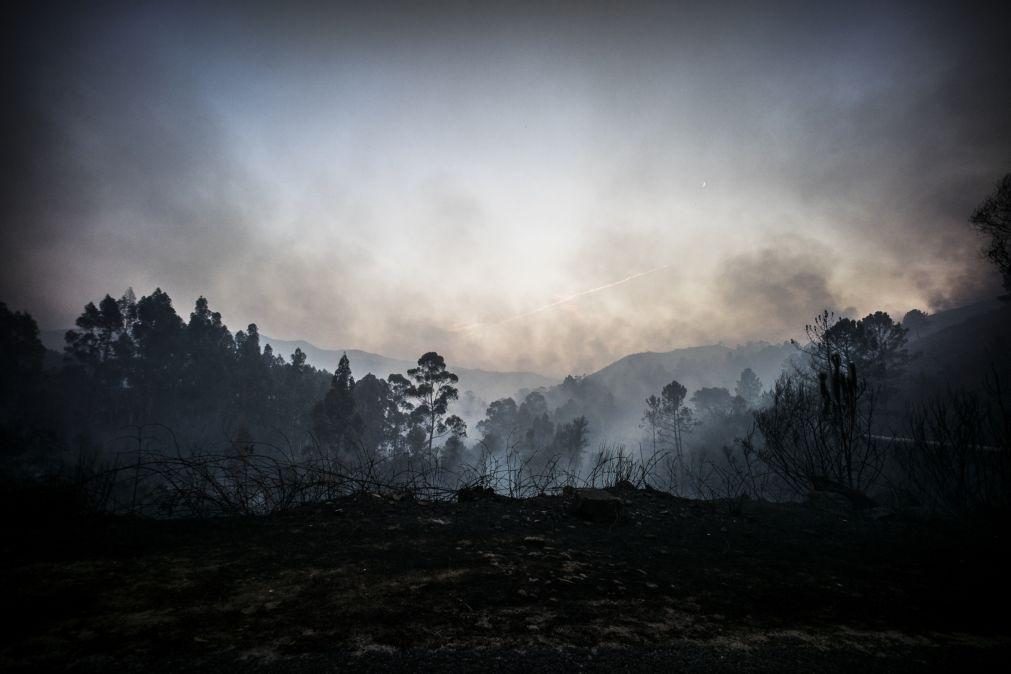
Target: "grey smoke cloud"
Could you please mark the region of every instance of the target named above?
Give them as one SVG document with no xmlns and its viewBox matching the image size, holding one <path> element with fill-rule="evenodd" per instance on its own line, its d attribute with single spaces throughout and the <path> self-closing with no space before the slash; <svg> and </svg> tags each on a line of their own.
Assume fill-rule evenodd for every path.
<svg viewBox="0 0 1011 674">
<path fill-rule="evenodd" d="M 800 317 L 812 317 L 826 309 L 841 314 L 852 314 L 853 308 L 840 306 L 840 298 L 831 290 L 829 277 L 832 257 L 831 251 L 808 240 L 778 241 L 775 246 L 739 255 L 727 261 L 725 268 L 717 283 L 723 304 L 736 319 L 742 323 L 742 331 L 748 334 L 757 325 L 777 336 L 784 337 L 797 331 L 796 321 Z"/>
<path fill-rule="evenodd" d="M 752 4 L 569 5 L 440 9 L 396 5 L 107 3 L 86 9 L 50 4 L 15 17 L 8 82 L 15 103 L 4 112 L 8 141 L 2 244 L 11 259 L 0 272 L 0 298 L 33 312 L 46 328 L 70 325 L 83 303 L 132 284 L 140 293 L 163 286 L 184 314 L 198 294 L 206 294 L 234 331 L 255 320 L 267 334 L 409 358 L 434 348 L 460 364 L 555 373 L 590 371 L 627 352 L 796 335 L 818 310 L 942 308 L 998 292 L 997 276 L 977 257 L 979 243 L 965 218 L 1011 163 L 1011 47 L 1001 35 L 1009 10 L 951 4 Z"/>
</svg>

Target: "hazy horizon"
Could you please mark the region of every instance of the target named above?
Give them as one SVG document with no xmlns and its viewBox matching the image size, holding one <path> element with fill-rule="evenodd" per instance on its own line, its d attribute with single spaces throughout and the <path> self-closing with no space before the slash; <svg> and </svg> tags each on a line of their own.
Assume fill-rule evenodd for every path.
<svg viewBox="0 0 1011 674">
<path fill-rule="evenodd" d="M 954 4 L 713 5 L 579 4 L 501 9 L 322 6 L 311 3 L 180 5 L 105 3 L 89 9 L 49 5 L 15 17 L 13 105 L 5 113 L 11 137 L 2 244 L 14 259 L 0 274 L 0 301 L 31 312 L 44 328 L 69 328 L 85 303 L 132 286 L 139 296 L 161 286 L 184 318 L 202 293 L 234 332 L 252 322 L 277 339 L 303 339 L 323 348 L 355 348 L 407 360 L 432 349 L 467 367 L 560 375 L 592 371 L 626 354 L 716 343 L 776 342 L 803 335 L 803 325 L 824 308 L 855 316 L 883 309 L 898 319 L 911 307 L 934 311 L 1000 294 L 999 276 L 978 252 L 983 243 L 966 220 L 1010 166 L 1011 47 L 1001 36 L 1007 12 Z"/>
</svg>

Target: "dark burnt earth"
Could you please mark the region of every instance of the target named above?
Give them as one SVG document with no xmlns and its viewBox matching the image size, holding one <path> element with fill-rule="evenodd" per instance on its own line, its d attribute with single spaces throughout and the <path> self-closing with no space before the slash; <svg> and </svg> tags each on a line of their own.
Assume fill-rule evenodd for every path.
<svg viewBox="0 0 1011 674">
<path fill-rule="evenodd" d="M 517 500 L 483 494 L 458 503 L 435 503 L 365 494 L 269 517 L 190 521 L 85 518 L 60 526 L 25 519 L 6 536 L 2 575 L 8 626 L 0 652 L 2 669 L 285 671 L 354 671 L 413 670 L 466 671 L 652 670 L 729 671 L 905 671 L 972 669 L 1003 661 L 1011 654 L 1004 532 L 981 521 L 968 526 L 924 521 L 909 514 L 816 509 L 806 505 L 691 501 L 648 490 L 613 489 L 623 503 L 616 522 L 582 518 L 573 507 L 577 494 Z"/>
</svg>

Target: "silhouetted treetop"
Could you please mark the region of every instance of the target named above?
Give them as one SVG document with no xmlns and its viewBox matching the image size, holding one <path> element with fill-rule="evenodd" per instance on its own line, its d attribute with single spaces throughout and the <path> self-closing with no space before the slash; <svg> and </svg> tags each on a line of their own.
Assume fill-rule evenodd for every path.
<svg viewBox="0 0 1011 674">
<path fill-rule="evenodd" d="M 985 199 L 970 217 L 970 222 L 983 234 L 991 238 L 983 254 L 996 265 L 1002 276 L 1004 288 L 1011 293 L 1011 173 L 1007 173 L 997 184 L 993 193 Z"/>
<path fill-rule="evenodd" d="M 461 436 L 466 434 L 466 425 L 457 415 L 447 415 L 450 401 L 458 399 L 459 392 L 455 385 L 459 380 L 458 376 L 448 371 L 443 357 L 435 352 L 427 352 L 419 358 L 417 367 L 409 369 L 407 373 L 412 382 L 407 391 L 408 397 L 418 400 L 411 414 L 423 429 L 427 437 L 427 450 L 432 453 L 435 438 L 448 433 Z"/>
</svg>

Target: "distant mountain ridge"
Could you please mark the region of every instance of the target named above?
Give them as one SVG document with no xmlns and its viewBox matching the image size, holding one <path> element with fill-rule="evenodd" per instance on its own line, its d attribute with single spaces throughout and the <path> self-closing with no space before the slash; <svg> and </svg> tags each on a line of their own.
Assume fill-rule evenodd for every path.
<svg viewBox="0 0 1011 674">
<path fill-rule="evenodd" d="M 753 342 L 737 347 L 729 347 L 721 344 L 677 349 L 667 352 L 646 352 L 627 355 L 587 377 L 607 387 L 617 400 L 630 400 L 639 406 L 647 396 L 658 393 L 662 387 L 675 379 L 685 386 L 690 393 L 702 387 L 724 387 L 733 392 L 737 380 L 744 368 L 751 368 L 768 388 L 777 378 L 785 362 L 797 349 L 789 343 L 776 344 Z"/>
<path fill-rule="evenodd" d="M 954 388 L 982 390 L 996 373 L 1003 375 L 1001 383 L 1006 387 L 1011 381 L 1007 377 L 1011 375 L 1011 302 L 996 301 L 976 304 L 931 316 L 926 327 L 910 337 L 908 349 L 912 358 L 909 368 L 910 376 L 904 383 L 901 394 L 907 402 L 921 402 Z"/>
<path fill-rule="evenodd" d="M 663 386 L 676 379 L 688 389 L 688 396 L 701 387 L 724 387 L 733 392 L 741 371 L 750 367 L 760 378 L 765 389 L 770 389 L 790 358 L 798 353 L 797 347 L 789 343 L 753 342 L 735 347 L 720 344 L 677 349 L 665 352 L 644 352 L 627 355 L 583 378 L 602 387 L 613 395 L 618 432 L 629 437 L 635 433 L 646 397 L 659 393 Z M 912 356 L 910 388 L 925 392 L 963 379 L 965 374 L 979 372 L 991 356 L 986 347 L 995 337 L 1011 338 L 1011 304 L 994 299 L 931 314 L 926 324 L 909 333 L 909 351 Z M 530 372 L 501 372 L 459 367 L 449 361 L 448 368 L 459 376 L 460 404 L 457 410 L 472 426 L 483 417 L 485 406 L 495 400 L 511 396 L 521 403 L 522 392 L 540 389 L 557 394 L 558 404 L 565 403 L 559 379 Z M 304 340 L 282 340 L 261 335 L 261 343 L 270 344 L 276 354 L 288 359 L 297 347 L 306 354 L 308 362 L 318 368 L 333 371 L 344 353 L 348 355 L 354 376 L 359 379 L 370 373 L 383 378 L 393 373 L 405 373 L 417 363 L 356 349 L 324 349 Z M 58 353 L 63 351 L 65 330 L 44 330 L 40 336 L 45 347 Z M 977 342 L 973 337 L 986 337 L 986 343 Z M 58 354 L 52 353 L 50 359 L 58 362 Z M 916 398 L 910 391 L 904 393 L 910 398 Z"/>
<path fill-rule="evenodd" d="M 733 393 L 741 372 L 749 367 L 758 375 L 766 389 L 770 388 L 780 374 L 789 358 L 798 351 L 791 343 L 771 344 L 764 342 L 753 342 L 733 348 L 722 344 L 677 349 L 666 352 L 646 352 L 627 355 L 585 378 L 590 382 L 597 384 L 609 391 L 613 397 L 613 407 L 603 423 L 604 428 L 591 428 L 598 438 L 619 442 L 633 448 L 642 436 L 641 423 L 647 396 L 660 394 L 663 387 L 675 380 L 685 386 L 689 397 L 697 390 L 704 387 L 723 387 Z"/>
<path fill-rule="evenodd" d="M 353 375 L 358 379 L 370 373 L 383 379 L 394 373 L 404 374 L 409 369 L 417 366 L 416 362 L 398 359 L 355 349 L 323 349 L 303 340 L 286 341 L 261 335 L 261 341 L 265 344 L 270 344 L 276 354 L 289 358 L 296 348 L 300 348 L 307 356 L 307 361 L 316 367 L 332 371 L 336 368 L 342 355 L 347 354 Z M 559 380 L 531 372 L 502 372 L 460 367 L 448 362 L 448 369 L 460 377 L 459 388 L 461 392 L 471 391 L 487 403 L 499 398 L 514 396 L 522 389 L 533 389 L 555 385 Z"/>
</svg>

